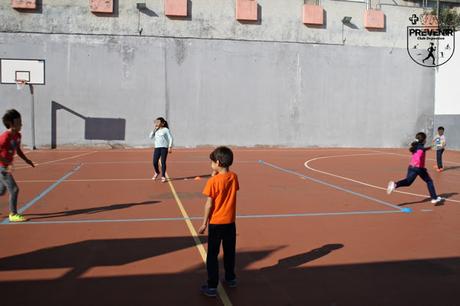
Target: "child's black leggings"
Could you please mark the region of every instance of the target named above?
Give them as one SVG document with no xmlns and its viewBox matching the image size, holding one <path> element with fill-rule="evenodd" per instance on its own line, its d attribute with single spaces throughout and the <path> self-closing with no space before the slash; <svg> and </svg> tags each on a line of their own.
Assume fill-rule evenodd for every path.
<svg viewBox="0 0 460 306">
<path fill-rule="evenodd" d="M 420 176 L 422 180 L 426 182 L 430 195 L 431 199 L 435 199 L 438 197 L 437 196 L 433 182 L 428 173 L 426 168 L 421 168 L 409 166 L 408 168 L 407 177 L 404 179 L 397 182 L 396 183 L 396 188 L 409 186 L 413 183 L 417 176 Z"/>
<path fill-rule="evenodd" d="M 162 148 L 164 147 L 160 148 L 155 148 L 153 155 L 153 163 L 154 169 L 156 174 L 160 173 L 159 170 L 159 161 L 161 157 L 161 163 L 162 167 L 161 171 L 162 177 L 165 177 L 166 175 L 166 163 L 168 152 L 168 148 Z"/>
</svg>

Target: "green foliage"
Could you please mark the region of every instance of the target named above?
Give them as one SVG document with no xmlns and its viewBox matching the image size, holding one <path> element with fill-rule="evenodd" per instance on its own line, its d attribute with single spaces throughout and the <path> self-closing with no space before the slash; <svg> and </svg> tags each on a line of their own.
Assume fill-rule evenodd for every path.
<svg viewBox="0 0 460 306">
<path fill-rule="evenodd" d="M 445 8 L 441 8 L 439 14 L 439 18 L 437 18 L 439 21 L 439 27 L 442 28 L 451 28 L 460 29 L 460 13 L 459 13 L 454 9 Z M 437 14 L 436 8 L 431 11 L 425 12 L 424 15 L 429 15 L 436 16 Z"/>
</svg>

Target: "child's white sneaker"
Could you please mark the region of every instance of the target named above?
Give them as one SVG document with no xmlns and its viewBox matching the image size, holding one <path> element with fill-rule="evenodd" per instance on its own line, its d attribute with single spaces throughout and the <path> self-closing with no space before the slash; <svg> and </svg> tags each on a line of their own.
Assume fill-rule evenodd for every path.
<svg viewBox="0 0 460 306">
<path fill-rule="evenodd" d="M 435 199 L 432 199 L 431 202 L 432 204 L 436 204 L 441 202 L 444 201 L 444 198 L 443 198 L 439 196 Z"/>
<path fill-rule="evenodd" d="M 395 190 L 396 186 L 395 182 L 394 181 L 390 181 L 388 184 L 387 190 L 387 194 L 390 194 Z"/>
<path fill-rule="evenodd" d="M 153 175 L 152 180 L 156 180 L 157 176 L 158 178 L 158 173 L 154 173 L 154 177 Z"/>
</svg>

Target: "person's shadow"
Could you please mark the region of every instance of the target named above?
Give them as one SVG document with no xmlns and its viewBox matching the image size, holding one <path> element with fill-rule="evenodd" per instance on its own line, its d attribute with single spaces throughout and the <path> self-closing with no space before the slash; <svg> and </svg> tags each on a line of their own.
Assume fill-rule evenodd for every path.
<svg viewBox="0 0 460 306">
<path fill-rule="evenodd" d="M 212 176 L 209 174 L 204 174 L 202 175 L 195 176 L 179 177 L 169 178 L 168 181 L 188 180 L 195 180 L 209 178 Z"/>
<path fill-rule="evenodd" d="M 23 214 L 29 217 L 29 220 L 34 220 L 48 218 L 53 218 L 60 217 L 77 215 L 84 214 L 93 214 L 102 212 L 106 211 L 110 211 L 129 208 L 135 206 L 153 204 L 159 203 L 162 201 L 143 201 L 145 202 L 133 203 L 113 204 L 105 206 L 87 208 L 81 209 L 60 211 L 60 212 L 43 213 L 39 213 Z"/>
<path fill-rule="evenodd" d="M 431 201 L 431 198 L 425 198 L 425 199 L 417 201 L 409 202 L 402 203 L 397 206 L 405 206 L 415 204 L 425 203 Z M 443 197 L 441 198 L 447 199 L 453 196 L 459 194 L 454 192 L 455 193 L 446 193 L 440 194 L 437 196 Z M 444 205 L 445 201 L 445 200 L 436 204 L 435 206 L 440 206 Z"/>
<path fill-rule="evenodd" d="M 444 169 L 444 172 L 447 171 L 455 170 L 460 169 L 460 166 L 453 166 L 449 167 L 445 167 Z"/>
<path fill-rule="evenodd" d="M 282 269 L 284 270 L 298 267 L 305 263 L 313 261 L 327 255 L 333 251 L 343 248 L 345 246 L 342 244 L 328 244 L 319 248 L 311 250 L 311 251 L 284 258 L 279 260 L 277 264 L 272 266 L 262 268 L 261 271 L 274 270 Z"/>
</svg>

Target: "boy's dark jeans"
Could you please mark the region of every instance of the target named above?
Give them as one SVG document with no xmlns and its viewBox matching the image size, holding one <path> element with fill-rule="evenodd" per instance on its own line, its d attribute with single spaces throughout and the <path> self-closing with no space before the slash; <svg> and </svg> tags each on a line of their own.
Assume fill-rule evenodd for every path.
<svg viewBox="0 0 460 306">
<path fill-rule="evenodd" d="M 222 241 L 224 256 L 225 280 L 233 280 L 236 278 L 234 270 L 235 266 L 236 231 L 236 226 L 234 222 L 230 224 L 209 224 L 208 233 L 208 248 L 206 264 L 208 275 L 208 288 L 217 288 L 219 280 L 218 256 L 221 242 Z"/>
<path fill-rule="evenodd" d="M 443 168 L 442 157 L 444 150 L 445 149 L 439 149 L 441 150 L 437 150 L 436 153 L 437 166 L 439 170 L 440 169 Z"/>
<path fill-rule="evenodd" d="M 409 166 L 408 168 L 407 177 L 404 179 L 397 182 L 396 183 L 396 188 L 409 186 L 413 183 L 417 176 L 420 176 L 422 180 L 426 182 L 430 195 L 431 199 L 436 199 L 437 197 L 433 182 L 428 173 L 426 168 L 421 168 Z"/>
</svg>

